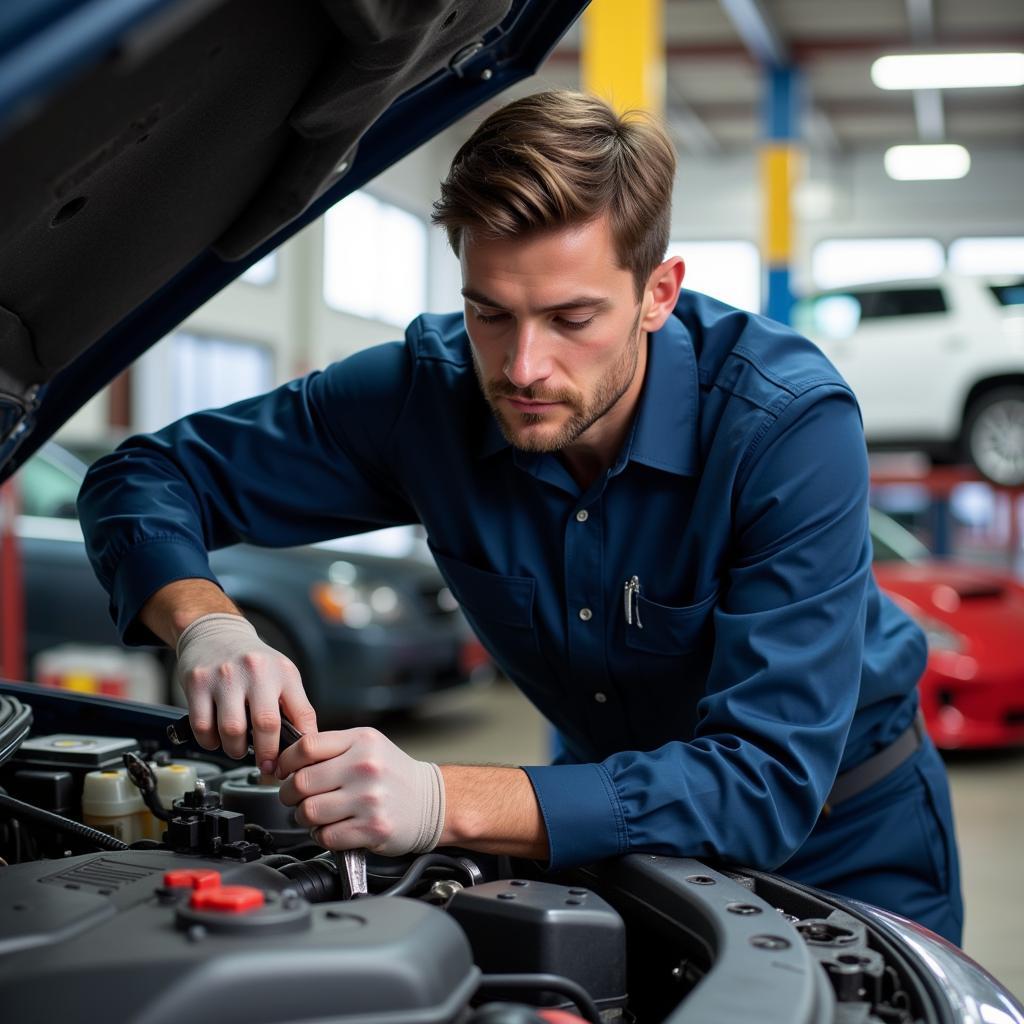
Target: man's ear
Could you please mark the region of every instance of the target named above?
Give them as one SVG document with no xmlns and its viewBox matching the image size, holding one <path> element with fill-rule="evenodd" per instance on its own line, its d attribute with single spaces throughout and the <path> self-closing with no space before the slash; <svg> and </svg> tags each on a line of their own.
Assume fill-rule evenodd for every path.
<svg viewBox="0 0 1024 1024">
<path fill-rule="evenodd" d="M 649 276 L 644 293 L 644 299 L 646 310 L 641 320 L 641 329 L 648 332 L 654 332 L 662 327 L 674 309 L 685 273 L 685 264 L 681 257 L 674 256 L 661 263 Z"/>
</svg>

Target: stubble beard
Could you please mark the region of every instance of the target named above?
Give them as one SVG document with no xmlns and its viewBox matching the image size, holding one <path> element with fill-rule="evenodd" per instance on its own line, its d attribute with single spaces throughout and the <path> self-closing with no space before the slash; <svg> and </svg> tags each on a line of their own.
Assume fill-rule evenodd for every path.
<svg viewBox="0 0 1024 1024">
<path fill-rule="evenodd" d="M 473 354 L 474 368 L 482 390 L 505 440 L 521 451 L 536 453 L 561 451 L 570 445 L 614 407 L 633 383 L 639 359 L 640 334 L 639 325 L 641 312 L 639 309 L 630 330 L 629 340 L 619 358 L 598 382 L 592 398 L 589 402 L 576 390 L 546 391 L 533 387 L 517 388 L 505 379 L 484 381 L 475 350 Z M 500 399 L 509 397 L 530 400 L 562 403 L 571 410 L 571 414 L 554 435 L 549 437 L 537 436 L 531 432 L 524 439 L 520 428 L 542 424 L 546 418 L 544 414 L 514 413 L 514 420 L 507 414 Z"/>
</svg>

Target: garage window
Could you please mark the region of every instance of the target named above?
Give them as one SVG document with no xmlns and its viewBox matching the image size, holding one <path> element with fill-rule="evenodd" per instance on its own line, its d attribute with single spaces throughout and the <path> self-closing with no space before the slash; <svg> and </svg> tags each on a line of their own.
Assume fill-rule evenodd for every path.
<svg viewBox="0 0 1024 1024">
<path fill-rule="evenodd" d="M 761 263 L 758 248 L 753 242 L 742 240 L 672 240 L 669 245 L 666 257 L 681 256 L 686 265 L 683 287 L 704 293 L 742 309 L 760 313 L 761 301 Z"/>
<path fill-rule="evenodd" d="M 425 219 L 357 190 L 325 214 L 324 268 L 323 291 L 325 303 L 336 310 L 402 327 L 426 309 L 428 232 Z"/>
<path fill-rule="evenodd" d="M 135 428 L 145 431 L 155 430 L 169 422 L 200 409 L 219 407 L 267 391 L 274 385 L 273 356 L 269 348 L 255 342 L 180 331 L 169 336 L 143 356 L 137 364 L 133 394 Z"/>
<path fill-rule="evenodd" d="M 963 274 L 1024 274 L 1024 237 L 1000 236 L 1002 237 L 965 237 L 957 239 L 950 244 L 948 257 L 950 269 Z"/>
<path fill-rule="evenodd" d="M 812 275 L 815 286 L 819 288 L 831 288 L 876 281 L 934 277 L 945 268 L 945 255 L 943 247 L 935 238 L 859 238 L 855 239 L 828 239 L 817 243 L 812 252 Z"/>
</svg>

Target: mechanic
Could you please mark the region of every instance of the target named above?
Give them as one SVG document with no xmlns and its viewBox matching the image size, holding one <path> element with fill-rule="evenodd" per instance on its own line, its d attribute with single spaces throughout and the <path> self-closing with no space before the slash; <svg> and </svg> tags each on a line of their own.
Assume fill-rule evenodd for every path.
<svg viewBox="0 0 1024 1024">
<path fill-rule="evenodd" d="M 665 257 L 676 158 L 664 132 L 647 118 L 621 118 L 600 100 L 575 93 L 545 92 L 512 103 L 489 116 L 456 155 L 434 211 L 462 264 L 464 313 L 419 316 L 402 341 L 374 347 L 254 399 L 189 416 L 150 436 L 134 437 L 92 468 L 79 505 L 91 557 L 126 643 L 175 645 L 193 724 L 202 745 L 243 756 L 248 712 L 259 765 L 287 779 L 281 794 L 323 846 L 398 855 L 446 844 L 537 859 L 556 869 L 634 851 L 723 859 L 769 870 L 904 914 L 959 943 L 962 919 L 957 856 L 945 769 L 917 719 L 916 683 L 927 658 L 923 633 L 879 591 L 873 579 L 867 515 L 868 465 L 858 407 L 846 383 L 818 350 L 787 327 L 681 288 L 684 262 Z M 555 763 L 525 768 L 419 763 L 371 727 L 318 733 L 295 666 L 265 644 L 217 585 L 206 550 L 238 542 L 287 546 L 411 522 L 423 524 L 442 573 L 496 662 L 557 728 Z M 277 755 L 279 706 L 308 736 Z"/>
</svg>

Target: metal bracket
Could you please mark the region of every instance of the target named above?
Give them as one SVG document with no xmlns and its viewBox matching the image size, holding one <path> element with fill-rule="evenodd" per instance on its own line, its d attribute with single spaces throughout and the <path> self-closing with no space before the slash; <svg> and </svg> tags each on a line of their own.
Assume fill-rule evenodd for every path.
<svg viewBox="0 0 1024 1024">
<path fill-rule="evenodd" d="M 449 63 L 449 68 L 460 78 L 467 78 L 470 73 L 470 66 L 474 59 L 485 48 L 482 41 L 477 40 L 465 46 L 454 55 Z"/>
</svg>

